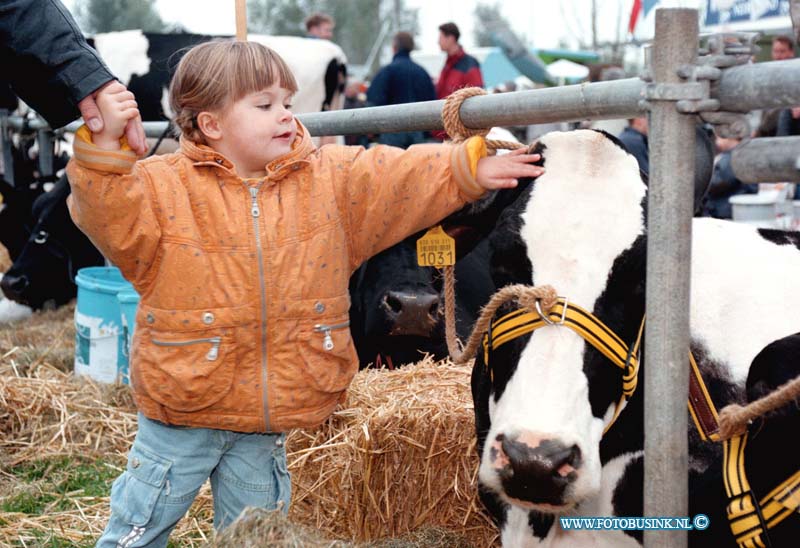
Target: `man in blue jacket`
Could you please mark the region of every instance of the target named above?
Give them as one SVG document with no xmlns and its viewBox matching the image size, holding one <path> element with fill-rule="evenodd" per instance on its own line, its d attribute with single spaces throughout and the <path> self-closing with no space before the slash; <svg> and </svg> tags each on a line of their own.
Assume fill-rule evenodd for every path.
<svg viewBox="0 0 800 548">
<path fill-rule="evenodd" d="M 412 35 L 407 32 L 399 31 L 393 38 L 394 57 L 391 63 L 381 68 L 374 78 L 367 92 L 367 101 L 370 106 L 378 106 L 435 100 L 435 90 L 430 76 L 421 66 L 411 60 L 410 53 L 414 48 L 414 41 Z M 379 143 L 406 148 L 412 145 L 426 141 L 425 132 L 419 131 L 380 134 Z"/>
</svg>

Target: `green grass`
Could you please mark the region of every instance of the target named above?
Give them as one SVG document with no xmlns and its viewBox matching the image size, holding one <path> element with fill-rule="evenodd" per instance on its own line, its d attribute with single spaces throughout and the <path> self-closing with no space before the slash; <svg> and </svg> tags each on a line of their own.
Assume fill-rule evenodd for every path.
<svg viewBox="0 0 800 548">
<path fill-rule="evenodd" d="M 38 532 L 31 535 L 35 540 L 35 544 L 32 544 L 28 541 L 26 541 L 25 546 L 29 546 L 34 545 L 39 548 L 92 548 L 94 545 L 94 539 L 88 539 L 84 542 L 75 542 L 59 537 L 55 536 L 51 533 L 38 533 Z M 24 546 L 21 542 L 14 545 L 17 546 Z"/>
<path fill-rule="evenodd" d="M 111 484 L 120 472 L 105 464 L 102 460 L 75 457 L 57 457 L 59 458 L 37 460 L 7 470 L 22 483 L 27 485 L 26 489 L 0 502 L 0 511 L 9 513 L 14 512 L 29 514 L 40 514 L 45 511 L 63 511 L 72 507 L 70 498 L 109 496 Z M 45 546 L 61 546 L 64 544 L 48 544 Z"/>
</svg>

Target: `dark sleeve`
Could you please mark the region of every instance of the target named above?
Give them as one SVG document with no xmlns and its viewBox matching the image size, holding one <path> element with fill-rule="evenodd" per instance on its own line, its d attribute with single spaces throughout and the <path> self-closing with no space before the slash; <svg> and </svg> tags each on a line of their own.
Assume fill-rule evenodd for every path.
<svg viewBox="0 0 800 548">
<path fill-rule="evenodd" d="M 731 161 L 731 151 L 726 151 L 720 155 L 714 167 L 712 178 L 707 191 L 708 195 L 713 198 L 732 195 L 739 191 L 742 186 L 742 182 L 736 178 L 733 171 Z"/>
<path fill-rule="evenodd" d="M 433 85 L 433 82 L 426 72 L 421 77 L 421 88 L 422 92 L 421 97 L 424 97 L 420 101 L 429 101 L 436 100 L 436 91 Z"/>
<path fill-rule="evenodd" d="M 367 98 L 368 106 L 382 106 L 388 104 L 388 99 L 389 71 L 384 66 L 376 75 L 369 87 L 367 93 Z"/>
<path fill-rule="evenodd" d="M 791 136 L 792 134 L 791 127 L 792 123 L 791 109 L 781 109 L 777 118 L 776 129 L 775 136 L 781 137 L 786 136 Z"/>
<path fill-rule="evenodd" d="M 482 88 L 484 86 L 483 82 L 482 75 L 479 65 L 477 63 L 465 73 L 464 79 L 465 87 L 469 87 L 473 86 Z"/>
<path fill-rule="evenodd" d="M 631 132 L 625 131 L 619 136 L 619 140 L 623 143 L 628 152 L 635 157 L 639 165 L 640 170 L 646 174 L 649 174 L 649 158 L 647 145 L 643 138 L 635 137 L 631 135 Z"/>
<path fill-rule="evenodd" d="M 57 0 L 11 0 L 0 2 L 0 56 L 5 76 L 9 81 L 14 92 L 39 113 L 54 127 L 60 127 L 80 116 L 77 106 L 78 102 L 114 77 L 97 54 L 88 44 L 67 9 Z"/>
</svg>

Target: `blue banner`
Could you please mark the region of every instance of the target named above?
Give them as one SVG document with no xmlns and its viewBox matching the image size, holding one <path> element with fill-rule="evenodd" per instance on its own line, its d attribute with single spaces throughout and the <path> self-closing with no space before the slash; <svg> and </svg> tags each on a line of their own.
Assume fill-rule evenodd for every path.
<svg viewBox="0 0 800 548">
<path fill-rule="evenodd" d="M 785 16 L 789 15 L 790 0 L 706 0 L 705 20 L 703 26 L 707 27 L 735 23 L 744 23 L 758 21 L 767 18 Z"/>
</svg>

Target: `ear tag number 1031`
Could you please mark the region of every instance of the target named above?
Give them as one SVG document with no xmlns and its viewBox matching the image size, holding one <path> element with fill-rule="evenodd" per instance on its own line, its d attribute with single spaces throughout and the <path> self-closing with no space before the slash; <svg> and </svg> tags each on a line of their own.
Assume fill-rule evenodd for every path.
<svg viewBox="0 0 800 548">
<path fill-rule="evenodd" d="M 438 267 L 451 266 L 455 264 L 456 252 L 454 239 L 445 233 L 441 226 L 437 225 L 426 232 L 426 234 L 417 240 L 417 255 L 419 266 Z"/>
</svg>

